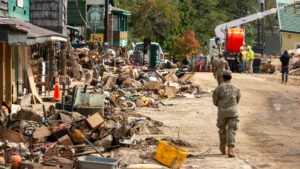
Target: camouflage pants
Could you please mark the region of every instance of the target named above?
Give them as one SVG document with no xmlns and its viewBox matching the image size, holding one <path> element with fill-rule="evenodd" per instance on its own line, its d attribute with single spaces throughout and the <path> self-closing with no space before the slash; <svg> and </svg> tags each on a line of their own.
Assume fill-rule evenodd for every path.
<svg viewBox="0 0 300 169">
<path fill-rule="evenodd" d="M 217 74 L 217 78 L 218 84 L 219 85 L 223 82 L 223 78 L 222 74 Z"/>
<path fill-rule="evenodd" d="M 239 123 L 238 117 L 230 117 L 226 118 L 218 118 L 217 121 L 217 126 L 219 129 L 219 131 L 220 145 L 224 145 L 223 146 L 227 144 L 228 148 L 230 146 L 234 147 L 235 143 L 235 139 L 236 131 L 238 128 L 238 121 Z"/>
</svg>

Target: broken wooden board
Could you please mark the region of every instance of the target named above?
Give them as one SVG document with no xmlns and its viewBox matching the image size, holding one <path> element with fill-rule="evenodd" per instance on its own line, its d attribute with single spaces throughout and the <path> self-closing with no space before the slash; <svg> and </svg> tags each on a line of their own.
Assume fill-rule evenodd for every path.
<svg viewBox="0 0 300 169">
<path fill-rule="evenodd" d="M 31 68 L 27 68 L 27 72 L 30 88 L 30 89 L 32 93 L 34 101 L 35 103 L 35 98 L 37 99 L 39 103 L 43 104 L 43 102 L 41 98 L 39 97 L 36 87 L 33 76 L 32 70 Z"/>
<path fill-rule="evenodd" d="M 15 77 L 15 69 L 12 69 L 12 73 L 11 76 L 12 74 L 12 79 L 13 93 L 13 102 L 16 102 L 17 100 L 17 88 L 15 80 L 16 80 Z"/>
<path fill-rule="evenodd" d="M 112 89 L 112 88 L 115 84 L 117 80 L 118 77 L 116 76 L 110 75 L 112 76 L 109 76 L 107 81 L 104 87 L 104 89 Z"/>
<path fill-rule="evenodd" d="M 191 79 L 194 74 L 194 72 L 186 72 L 183 77 L 182 76 L 179 80 L 181 83 L 189 81 L 189 79 Z"/>
<path fill-rule="evenodd" d="M 42 138 L 50 136 L 51 134 L 50 130 L 45 126 L 43 126 L 35 130 L 33 134 L 33 138 L 38 139 L 38 138 Z"/>
</svg>

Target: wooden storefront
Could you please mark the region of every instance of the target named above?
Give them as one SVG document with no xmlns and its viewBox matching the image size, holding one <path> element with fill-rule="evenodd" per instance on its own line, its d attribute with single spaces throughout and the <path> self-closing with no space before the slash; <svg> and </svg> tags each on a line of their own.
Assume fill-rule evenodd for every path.
<svg viewBox="0 0 300 169">
<path fill-rule="evenodd" d="M 39 103 L 41 100 L 35 90 L 33 94 L 33 86 L 31 81 L 31 87 L 28 75 L 28 70 L 32 71 L 29 62 L 32 57 L 31 51 L 32 45 L 41 44 L 48 45 L 50 49 L 49 53 L 54 56 L 54 48 L 53 44 L 60 41 L 63 47 L 67 40 L 67 38 L 62 35 L 55 32 L 50 31 L 20 20 L 12 18 L 0 18 L 0 104 L 3 102 L 10 106 L 16 101 L 18 97 L 23 95 L 24 88 L 28 89 L 32 92 L 34 100 L 37 99 Z"/>
</svg>

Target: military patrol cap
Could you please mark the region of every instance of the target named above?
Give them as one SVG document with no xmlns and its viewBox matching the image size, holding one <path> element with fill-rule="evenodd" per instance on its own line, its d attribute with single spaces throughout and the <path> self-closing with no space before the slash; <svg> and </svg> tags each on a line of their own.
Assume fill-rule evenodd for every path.
<svg viewBox="0 0 300 169">
<path fill-rule="evenodd" d="M 223 73 L 223 75 L 228 76 L 232 76 L 232 72 L 229 70 L 224 70 Z"/>
</svg>

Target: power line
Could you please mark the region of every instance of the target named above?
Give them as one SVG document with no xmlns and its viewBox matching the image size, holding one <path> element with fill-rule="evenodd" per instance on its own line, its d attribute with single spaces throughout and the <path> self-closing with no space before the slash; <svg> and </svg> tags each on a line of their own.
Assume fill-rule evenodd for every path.
<svg viewBox="0 0 300 169">
<path fill-rule="evenodd" d="M 179 0 L 176 1 L 179 3 L 185 5 L 185 6 L 190 8 L 192 10 L 196 12 L 201 15 L 203 13 L 200 13 L 200 11 L 195 9 L 191 6 L 188 5 L 184 3 L 179 1 Z M 202 15 L 202 17 L 204 17 L 218 21 L 220 21 L 225 22 L 222 20 L 217 18 L 206 16 L 207 15 Z"/>
<path fill-rule="evenodd" d="M 80 9 L 79 10 L 78 0 L 75 0 L 76 6 L 77 7 L 77 11 L 79 14 L 81 18 L 84 23 L 84 24 L 88 26 L 88 30 L 89 28 L 94 35 L 95 33 L 91 28 L 91 27 L 87 21 L 86 23 L 86 21 L 82 15 Z"/>
<path fill-rule="evenodd" d="M 206 3 L 199 1 L 198 2 L 200 3 L 214 9 L 223 13 L 229 15 L 236 17 L 240 17 L 234 14 L 229 13 L 216 7 L 209 5 Z"/>
</svg>

